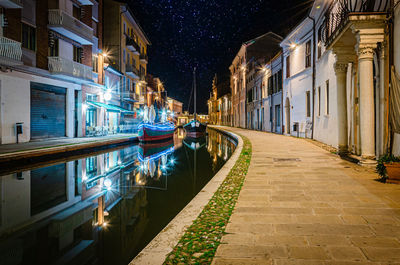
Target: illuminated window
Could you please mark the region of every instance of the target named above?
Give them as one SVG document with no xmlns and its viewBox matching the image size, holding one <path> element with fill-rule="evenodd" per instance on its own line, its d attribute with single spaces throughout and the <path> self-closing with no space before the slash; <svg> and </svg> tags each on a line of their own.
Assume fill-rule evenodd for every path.
<svg viewBox="0 0 400 265">
<path fill-rule="evenodd" d="M 311 67 L 311 40 L 310 40 L 306 43 L 305 58 L 305 66 L 306 68 Z"/>
</svg>

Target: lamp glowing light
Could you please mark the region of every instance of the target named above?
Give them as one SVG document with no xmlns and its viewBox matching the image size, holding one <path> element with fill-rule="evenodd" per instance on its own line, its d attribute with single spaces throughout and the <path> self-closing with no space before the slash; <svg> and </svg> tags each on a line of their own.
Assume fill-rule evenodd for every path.
<svg viewBox="0 0 400 265">
<path fill-rule="evenodd" d="M 104 95 L 104 99 L 107 101 L 111 100 L 112 96 L 110 91 L 108 90 Z"/>
<path fill-rule="evenodd" d="M 104 227 L 108 226 L 107 225 L 107 223 L 105 222 L 101 225 Z"/>
<path fill-rule="evenodd" d="M 112 181 L 109 179 L 105 179 L 104 182 L 104 186 L 108 189 L 106 190 L 111 190 Z"/>
<path fill-rule="evenodd" d="M 87 110 L 88 105 L 85 103 L 83 103 L 82 106 L 82 110 L 85 111 Z"/>
<path fill-rule="evenodd" d="M 172 165 L 175 164 L 175 159 L 171 159 L 170 162 Z"/>
<path fill-rule="evenodd" d="M 296 43 L 292 43 L 291 45 L 290 43 L 290 48 L 294 49 L 298 46 L 297 45 Z"/>
</svg>

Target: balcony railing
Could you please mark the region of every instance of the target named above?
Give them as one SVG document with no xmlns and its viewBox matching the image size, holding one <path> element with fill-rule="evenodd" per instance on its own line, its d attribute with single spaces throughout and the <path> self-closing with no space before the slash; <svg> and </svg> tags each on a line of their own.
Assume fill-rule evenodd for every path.
<svg viewBox="0 0 400 265">
<path fill-rule="evenodd" d="M 84 45 L 92 45 L 93 29 L 79 20 L 75 18 L 63 11 L 59 9 L 53 9 L 49 11 L 49 28 L 67 37 Z"/>
<path fill-rule="evenodd" d="M 389 11 L 390 5 L 390 0 L 334 0 L 329 8 L 326 13 L 325 18 L 323 40 L 328 47 L 331 44 L 335 38 L 345 27 L 349 20 L 349 15 L 361 15 L 380 14 L 384 14 Z"/>
<path fill-rule="evenodd" d="M 129 102 L 138 102 L 138 95 L 133 91 L 126 91 L 121 93 L 122 99 Z"/>
<path fill-rule="evenodd" d="M 138 53 L 140 51 L 140 47 L 139 46 L 134 40 L 135 39 L 133 39 L 127 35 L 125 35 L 126 39 L 126 47 L 131 51 L 135 53 Z"/>
<path fill-rule="evenodd" d="M 9 8 L 13 9 L 18 8 L 22 8 L 23 6 L 22 0 L 0 0 L 0 6 L 4 8 Z"/>
<path fill-rule="evenodd" d="M 144 63 L 148 63 L 148 58 L 147 54 L 140 54 L 140 60 Z"/>
<path fill-rule="evenodd" d="M 126 64 L 125 69 L 125 73 L 129 76 L 135 78 L 139 78 L 139 71 L 133 66 L 129 64 Z"/>
<path fill-rule="evenodd" d="M 53 73 L 53 74 L 57 74 L 69 76 L 81 79 L 90 80 L 92 80 L 92 67 L 87 66 L 61 57 L 48 57 L 48 63 L 49 71 Z"/>
<path fill-rule="evenodd" d="M 7 65 L 15 65 L 22 64 L 21 58 L 22 56 L 21 43 L 18 42 L 7 38 L 5 37 L 0 37 L 0 51 L 1 63 L 3 63 Z"/>
</svg>

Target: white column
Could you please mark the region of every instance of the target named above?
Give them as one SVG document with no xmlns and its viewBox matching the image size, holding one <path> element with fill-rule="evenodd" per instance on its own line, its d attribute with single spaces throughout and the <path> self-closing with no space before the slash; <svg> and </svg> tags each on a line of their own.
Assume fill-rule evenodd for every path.
<svg viewBox="0 0 400 265">
<path fill-rule="evenodd" d="M 380 91 L 379 95 L 380 97 L 379 104 L 379 108 L 380 112 L 379 115 L 380 125 L 379 123 L 380 136 L 379 140 L 380 144 L 379 155 L 383 155 L 385 152 L 386 146 L 385 141 L 386 121 L 387 123 L 385 112 L 385 108 L 386 104 L 387 104 L 385 95 L 386 93 L 386 88 L 385 88 L 387 72 L 386 63 L 386 44 L 384 41 L 381 45 L 380 56 Z"/>
<path fill-rule="evenodd" d="M 359 64 L 360 73 L 359 71 L 360 95 L 359 94 L 360 107 L 360 117 L 361 149 L 361 156 L 365 159 L 375 159 L 375 124 L 374 93 L 373 70 L 373 55 L 374 51 L 372 46 L 363 46 L 358 48 Z"/>
<path fill-rule="evenodd" d="M 348 152 L 348 133 L 347 110 L 347 95 L 346 91 L 347 77 L 347 71 L 348 63 L 343 63 L 337 62 L 334 67 L 336 76 L 337 88 L 337 109 L 338 115 L 337 113 L 338 123 L 338 145 L 340 154 L 344 154 Z"/>
<path fill-rule="evenodd" d="M 66 122 L 66 136 L 70 138 L 73 138 L 74 136 L 74 119 L 75 103 L 74 92 L 74 88 L 69 87 L 67 88 L 66 101 L 66 118 L 65 116 Z"/>
</svg>

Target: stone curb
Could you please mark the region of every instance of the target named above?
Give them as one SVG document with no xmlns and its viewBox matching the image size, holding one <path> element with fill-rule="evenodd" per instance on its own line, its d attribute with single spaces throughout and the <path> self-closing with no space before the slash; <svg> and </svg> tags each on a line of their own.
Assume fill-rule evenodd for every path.
<svg viewBox="0 0 400 265">
<path fill-rule="evenodd" d="M 237 140 L 238 143 L 234 152 L 225 164 L 209 182 L 176 217 L 137 255 L 128 265 L 141 264 L 147 264 L 151 265 L 156 264 L 163 264 L 167 256 L 173 249 L 185 233 L 187 229 L 199 215 L 203 210 L 219 187 L 228 175 L 238 159 L 242 151 L 243 145 L 243 141 L 241 137 L 234 133 L 223 130 L 223 127 L 209 126 L 211 128 L 229 136 Z"/>
<path fill-rule="evenodd" d="M 138 136 L 128 136 L 130 137 L 117 138 L 106 140 L 98 140 L 81 143 L 77 143 L 65 144 L 59 146 L 49 147 L 43 147 L 35 149 L 31 149 L 22 151 L 13 152 L 0 154 L 0 163 L 2 163 L 13 160 L 24 159 L 34 157 L 38 157 L 53 154 L 65 152 L 70 151 L 74 151 L 92 148 L 101 146 L 131 142 L 138 142 Z"/>
</svg>

